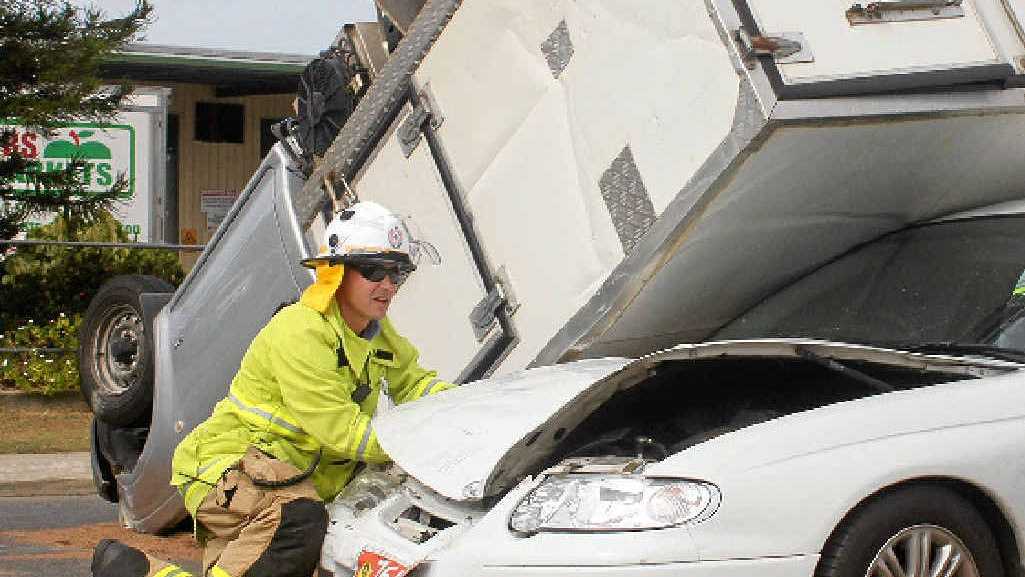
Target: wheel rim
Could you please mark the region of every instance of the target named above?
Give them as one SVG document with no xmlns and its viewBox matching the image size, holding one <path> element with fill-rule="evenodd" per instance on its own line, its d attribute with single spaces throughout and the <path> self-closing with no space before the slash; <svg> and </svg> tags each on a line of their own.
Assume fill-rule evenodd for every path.
<svg viewBox="0 0 1025 577">
<path fill-rule="evenodd" d="M 122 394 L 139 383 L 141 377 L 142 365 L 141 361 L 145 352 L 145 345 L 142 322 L 135 309 L 128 305 L 119 305 L 108 310 L 98 324 L 98 329 L 95 333 L 93 366 L 94 374 L 98 376 L 97 385 L 103 395 L 114 396 Z"/>
<path fill-rule="evenodd" d="M 949 531 L 939 526 L 924 524 L 903 529 L 887 541 L 875 556 L 866 573 L 865 577 L 979 577 L 978 570 L 971 552 L 958 537 Z"/>
</svg>

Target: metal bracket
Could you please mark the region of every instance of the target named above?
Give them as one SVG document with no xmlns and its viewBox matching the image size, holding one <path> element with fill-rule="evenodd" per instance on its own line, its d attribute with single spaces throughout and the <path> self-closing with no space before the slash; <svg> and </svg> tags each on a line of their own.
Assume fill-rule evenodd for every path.
<svg viewBox="0 0 1025 577">
<path fill-rule="evenodd" d="M 508 315 L 513 315 L 520 306 L 511 289 L 511 285 L 505 267 L 501 267 L 495 274 L 496 286 L 474 307 L 469 316 L 477 341 L 482 342 L 496 325 L 498 312 L 503 307 Z"/>
<path fill-rule="evenodd" d="M 855 4 L 844 13 L 851 25 L 872 24 L 876 23 L 914 21 L 965 17 L 965 13 L 962 6 L 963 0 L 894 0 L 872 2 L 865 5 Z"/>
<path fill-rule="evenodd" d="M 478 341 L 483 341 L 493 328 L 497 321 L 497 313 L 500 307 L 504 305 L 504 301 L 500 290 L 497 286 L 487 293 L 483 299 L 474 307 L 469 316 L 471 324 L 473 328 L 475 336 Z"/>
<path fill-rule="evenodd" d="M 444 123 L 444 117 L 440 113 L 427 83 L 417 94 L 417 103 L 410 113 L 402 122 L 398 129 L 397 134 L 404 155 L 407 159 L 416 148 L 422 138 L 422 130 L 425 121 L 429 121 L 432 129 L 437 129 Z"/>
<path fill-rule="evenodd" d="M 801 32 L 785 32 L 762 35 L 752 35 L 743 27 L 735 31 L 734 35 L 742 59 L 748 69 L 754 69 L 757 56 L 772 56 L 775 62 L 779 64 L 814 62 L 814 56 Z"/>
</svg>

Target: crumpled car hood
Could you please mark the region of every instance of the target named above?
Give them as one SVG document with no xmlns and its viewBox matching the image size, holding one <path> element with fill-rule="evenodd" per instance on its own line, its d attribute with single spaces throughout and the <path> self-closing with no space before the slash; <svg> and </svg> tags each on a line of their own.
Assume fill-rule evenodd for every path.
<svg viewBox="0 0 1025 577">
<path fill-rule="evenodd" d="M 400 467 L 443 496 L 457 500 L 480 500 L 484 495 L 484 485 L 497 462 L 529 433 L 539 427 L 559 409 L 597 382 L 630 363 L 630 359 L 606 358 L 537 368 L 497 378 L 480 381 L 396 407 L 374 418 L 373 426 L 383 449 Z"/>
<path fill-rule="evenodd" d="M 616 392 L 645 378 L 662 361 L 733 357 L 798 357 L 810 354 L 840 360 L 862 360 L 923 370 L 980 374 L 1022 367 L 1014 363 L 980 358 L 926 355 L 859 345 L 803 339 L 760 339 L 686 344 L 634 360 L 619 358 L 594 359 L 539 368 L 482 381 L 396 407 L 374 418 L 373 425 L 381 446 L 401 468 L 444 497 L 459 501 L 475 501 L 507 491 L 551 454 L 561 439 Z"/>
</svg>

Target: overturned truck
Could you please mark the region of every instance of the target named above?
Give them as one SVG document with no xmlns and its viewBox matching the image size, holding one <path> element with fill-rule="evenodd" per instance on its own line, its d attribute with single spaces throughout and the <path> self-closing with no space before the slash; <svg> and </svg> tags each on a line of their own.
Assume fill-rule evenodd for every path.
<svg viewBox="0 0 1025 577">
<path fill-rule="evenodd" d="M 316 167 L 303 172 L 294 143 L 286 139 L 272 149 L 182 285 L 170 294 L 145 279 L 125 279 L 94 301 L 83 337 L 83 370 L 94 410 L 94 471 L 100 493 L 119 502 L 124 522 L 141 531 L 158 531 L 185 515 L 178 495 L 168 484 L 171 449 L 222 399 L 248 343 L 281 303 L 295 300 L 313 278 L 298 262 L 316 252 L 318 238 L 338 207 L 355 198 L 377 201 L 412 219 L 417 233 L 442 255 L 439 267 L 423 263 L 393 304 L 390 316 L 421 351 L 422 363 L 461 383 L 588 357 L 635 357 L 685 342 L 702 342 L 771 294 L 858 246 L 910 225 L 1025 197 L 1025 117 L 1023 8 L 1009 0 L 878 2 L 731 0 L 634 2 L 590 1 L 431 0 L 424 6 Z"/>
</svg>

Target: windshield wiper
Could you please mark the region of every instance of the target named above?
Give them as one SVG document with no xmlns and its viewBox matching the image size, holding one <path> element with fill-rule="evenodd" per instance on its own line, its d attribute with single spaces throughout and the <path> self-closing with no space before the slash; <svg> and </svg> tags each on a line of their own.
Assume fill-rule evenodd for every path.
<svg viewBox="0 0 1025 577">
<path fill-rule="evenodd" d="M 1021 363 L 1025 363 L 1025 351 L 981 343 L 966 343 L 950 341 L 937 341 L 933 342 L 897 343 L 890 345 L 895 348 L 911 352 L 930 353 L 942 353 L 956 355 L 963 355 L 968 354 L 986 356 L 997 359 Z"/>
</svg>

